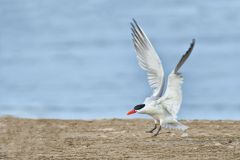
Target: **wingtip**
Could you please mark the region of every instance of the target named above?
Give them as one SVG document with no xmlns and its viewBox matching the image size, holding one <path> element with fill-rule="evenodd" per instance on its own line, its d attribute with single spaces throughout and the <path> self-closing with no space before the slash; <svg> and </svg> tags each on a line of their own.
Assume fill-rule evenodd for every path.
<svg viewBox="0 0 240 160">
<path fill-rule="evenodd" d="M 133 22 L 130 22 L 130 25 L 133 26 L 134 26 Z"/>
<path fill-rule="evenodd" d="M 137 24 L 136 20 L 133 18 L 132 17 L 132 21 L 136 24 Z"/>
<path fill-rule="evenodd" d="M 192 40 L 191 46 L 190 44 L 191 51 L 193 49 L 195 45 L 195 41 L 196 41 L 194 37 Z"/>
<path fill-rule="evenodd" d="M 195 44 L 195 40 L 196 41 L 194 37 L 192 40 L 192 44 Z"/>
<path fill-rule="evenodd" d="M 178 63 L 174 70 L 174 73 L 177 74 L 178 72 L 178 71 L 184 63 L 191 53 L 194 47 L 195 43 L 195 38 L 193 38 L 191 43 L 190 46 L 186 52 L 182 57 Z"/>
</svg>

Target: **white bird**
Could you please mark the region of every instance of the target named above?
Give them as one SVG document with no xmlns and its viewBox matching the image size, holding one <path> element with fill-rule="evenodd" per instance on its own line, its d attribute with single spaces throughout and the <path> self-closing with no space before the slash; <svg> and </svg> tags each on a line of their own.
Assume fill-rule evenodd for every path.
<svg viewBox="0 0 240 160">
<path fill-rule="evenodd" d="M 163 95 L 164 81 L 164 72 L 161 61 L 159 57 L 151 43 L 142 29 L 133 18 L 133 23 L 131 23 L 132 28 L 132 35 L 134 46 L 136 50 L 136 53 L 139 66 L 144 70 L 147 71 L 148 80 L 149 86 L 153 89 L 153 93 L 151 97 L 146 98 L 143 104 L 136 105 L 132 110 L 127 113 L 129 115 L 134 113 L 147 114 L 153 118 L 155 123 L 154 128 L 147 132 L 152 134 L 159 124 L 159 127 L 157 131 L 153 136 L 157 136 L 161 130 L 161 126 L 167 128 L 173 129 L 186 130 L 188 127 L 184 125 L 177 121 L 177 114 L 180 108 L 182 101 L 182 91 L 181 87 L 183 82 L 183 78 L 180 73 L 178 73 L 179 70 L 191 53 L 193 49 L 195 43 L 195 39 L 192 40 L 190 47 L 182 57 L 168 77 L 168 82 L 166 90 Z"/>
</svg>

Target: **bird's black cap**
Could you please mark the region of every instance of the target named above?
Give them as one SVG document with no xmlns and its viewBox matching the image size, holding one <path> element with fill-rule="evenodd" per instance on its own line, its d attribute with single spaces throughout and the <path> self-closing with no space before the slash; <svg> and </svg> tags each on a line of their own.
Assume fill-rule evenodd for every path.
<svg viewBox="0 0 240 160">
<path fill-rule="evenodd" d="M 134 108 L 135 110 L 139 110 L 143 108 L 145 105 L 146 104 L 138 104 L 140 105 L 136 105 Z"/>
</svg>

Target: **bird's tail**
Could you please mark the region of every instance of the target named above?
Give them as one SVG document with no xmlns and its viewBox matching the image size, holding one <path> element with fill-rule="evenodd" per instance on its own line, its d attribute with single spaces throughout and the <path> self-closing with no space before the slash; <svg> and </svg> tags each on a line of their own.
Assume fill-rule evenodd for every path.
<svg viewBox="0 0 240 160">
<path fill-rule="evenodd" d="M 162 126 L 162 127 L 170 129 L 174 129 L 184 131 L 190 127 L 187 126 L 182 124 L 176 120 L 174 119 L 170 120 L 169 122 L 169 120 L 167 121 L 163 121 Z"/>
</svg>

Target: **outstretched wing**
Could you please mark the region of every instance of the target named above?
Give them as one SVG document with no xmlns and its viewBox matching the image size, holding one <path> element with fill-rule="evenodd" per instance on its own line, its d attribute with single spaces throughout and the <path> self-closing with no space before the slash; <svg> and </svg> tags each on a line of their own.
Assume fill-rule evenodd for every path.
<svg viewBox="0 0 240 160">
<path fill-rule="evenodd" d="M 180 73 L 177 72 L 184 63 L 191 53 L 193 49 L 195 42 L 195 40 L 193 39 L 189 49 L 187 51 L 182 57 L 173 71 L 169 74 L 168 78 L 168 82 L 166 91 L 161 99 L 159 99 L 159 103 L 161 103 L 164 107 L 172 116 L 176 117 L 177 114 L 180 108 L 182 101 L 182 91 L 181 87 L 183 82 L 183 78 Z"/>
<path fill-rule="evenodd" d="M 153 90 L 153 96 L 161 96 L 162 94 L 164 79 L 164 73 L 161 61 L 156 52 L 154 48 L 144 32 L 134 19 L 133 18 L 133 23 L 131 23 L 132 28 L 132 35 L 134 46 L 136 50 L 138 63 L 141 68 L 147 71 L 149 85 Z"/>
<path fill-rule="evenodd" d="M 174 70 L 174 73 L 178 73 L 177 72 L 181 67 L 187 59 L 191 53 L 194 47 L 195 43 L 195 39 L 193 39 L 191 44 L 190 45 L 189 49 L 187 51 L 182 57 L 181 59 L 176 66 Z"/>
</svg>

